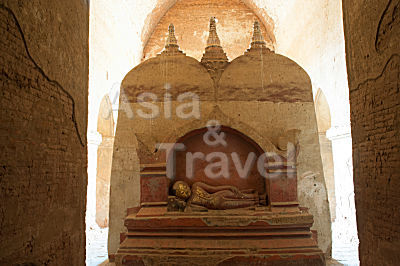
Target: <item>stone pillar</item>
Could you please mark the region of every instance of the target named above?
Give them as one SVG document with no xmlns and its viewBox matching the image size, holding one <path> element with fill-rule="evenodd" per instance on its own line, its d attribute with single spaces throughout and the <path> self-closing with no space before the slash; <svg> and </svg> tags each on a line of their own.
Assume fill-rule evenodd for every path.
<svg viewBox="0 0 400 266">
<path fill-rule="evenodd" d="M 319 132 L 319 140 L 320 144 L 321 156 L 323 167 L 324 174 L 328 197 L 331 217 L 331 222 L 334 222 L 336 217 L 336 204 L 335 185 L 334 170 L 334 166 L 332 148 L 332 141 L 328 139 L 325 132 Z"/>
<path fill-rule="evenodd" d="M 352 164 L 352 143 L 350 125 L 339 126 L 333 127 L 327 131 L 327 138 L 332 141 L 332 147 L 334 166 L 335 185 L 336 207 L 336 218 L 332 225 L 333 251 L 332 258 L 338 258 L 342 257 L 341 251 L 347 250 L 352 249 L 353 254 L 357 254 L 358 244 L 357 226 L 356 221 L 354 197 L 353 169 Z"/>
<path fill-rule="evenodd" d="M 89 132 L 87 138 L 88 136 L 88 177 L 87 198 L 86 221 L 86 227 L 87 229 L 95 225 L 96 205 L 96 181 L 97 159 L 97 154 L 98 148 L 101 142 L 101 135 L 97 132 Z"/>
<path fill-rule="evenodd" d="M 97 165 L 96 188 L 96 222 L 99 227 L 103 228 L 108 227 L 109 215 L 109 205 L 110 183 L 113 150 L 114 138 L 113 136 L 102 136 L 102 140 L 100 145 L 97 151 Z"/>
</svg>

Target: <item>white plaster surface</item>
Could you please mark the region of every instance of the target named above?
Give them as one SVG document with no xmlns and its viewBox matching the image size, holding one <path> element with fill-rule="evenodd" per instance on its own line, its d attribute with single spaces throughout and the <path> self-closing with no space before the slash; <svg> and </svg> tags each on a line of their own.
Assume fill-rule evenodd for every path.
<svg viewBox="0 0 400 266">
<path fill-rule="evenodd" d="M 355 212 L 354 191 L 353 175 L 352 156 L 352 142 L 350 134 L 350 126 L 346 127 L 332 128 L 327 132 L 327 136 L 332 142 L 332 147 L 334 163 L 335 181 L 336 205 L 336 218 L 332 225 L 332 238 L 333 242 L 332 249 L 332 257 L 338 261 L 343 263 L 346 265 L 358 265 L 358 243 L 357 228 Z"/>
</svg>

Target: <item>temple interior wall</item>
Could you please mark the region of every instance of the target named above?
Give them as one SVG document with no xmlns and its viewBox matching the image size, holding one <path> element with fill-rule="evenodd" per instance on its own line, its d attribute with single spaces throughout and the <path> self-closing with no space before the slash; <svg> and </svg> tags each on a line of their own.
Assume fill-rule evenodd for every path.
<svg viewBox="0 0 400 266">
<path fill-rule="evenodd" d="M 0 78 L 1 82 L 0 125 L 1 136 L 0 147 L 1 152 L 0 163 L 0 265 L 63 265 L 67 262 L 72 265 L 83 265 L 85 261 L 85 220 L 87 173 L 86 135 L 88 83 L 88 54 L 89 6 L 87 2 L 78 0 L 66 1 L 42 0 L 44 1 L 0 1 L 0 8 Z"/>
<path fill-rule="evenodd" d="M 399 157 L 400 141 L 400 93 L 399 89 L 400 67 L 400 18 L 399 14 L 400 6 L 400 1 L 370 1 L 343 1 L 344 11 L 344 21 L 346 41 L 346 49 L 350 95 L 353 149 L 355 196 L 358 229 L 360 241 L 360 261 L 362 265 L 397 265 L 400 258 L 398 252 L 400 245 L 400 215 L 399 211 L 400 195 L 400 161 Z"/>
<path fill-rule="evenodd" d="M 174 4 L 175 0 L 162 1 L 150 0 L 126 1 L 119 3 L 108 1 L 90 1 L 90 66 L 89 109 L 87 104 L 88 50 L 88 1 L 11 1 L 1 0 L 2 29 L 7 31 L 2 37 L 2 67 L 8 66 L 2 74 L 4 88 L 2 102 L 2 140 L 3 150 L 1 180 L 3 203 L 0 208 L 1 238 L 11 240 L 1 243 L 1 260 L 27 263 L 82 264 L 84 259 L 84 223 L 87 152 L 89 159 L 88 166 L 89 180 L 88 195 L 94 195 L 96 179 L 97 149 L 101 141 L 96 129 L 100 100 L 113 88 L 118 88 L 125 73 L 141 61 L 144 47 L 161 18 Z M 352 166 L 347 79 L 348 74 L 351 94 L 353 150 L 355 170 L 356 203 L 361 244 L 360 253 L 361 262 L 367 265 L 387 264 L 397 265 L 396 249 L 399 245 L 398 232 L 398 172 L 399 162 L 398 155 L 398 98 L 398 15 L 398 1 L 344 1 L 344 15 L 342 19 L 341 1 L 297 1 L 249 0 L 244 2 L 263 20 L 266 13 L 273 20 L 277 51 L 293 59 L 306 69 L 313 82 L 314 94 L 319 87 L 324 91 L 332 113 L 332 129 L 326 133 L 332 142 L 335 178 L 337 189 L 346 193 L 342 196 L 335 194 L 344 205 L 351 205 L 352 190 L 342 189 L 352 187 Z M 57 117 L 51 118 L 50 112 L 41 101 L 49 91 L 60 91 L 55 97 L 57 104 L 65 91 L 70 95 L 64 109 L 51 105 L 57 112 Z M 35 88 L 42 92 L 23 97 L 21 79 L 16 79 L 3 73 L 18 73 L 19 77 L 38 77 L 40 81 Z M 75 105 L 76 124 L 82 140 L 86 142 L 86 125 L 88 121 L 88 149 L 81 147 L 76 134 L 76 125 L 58 122 L 59 117 L 70 118 L 72 104 L 71 97 Z M 32 58 L 28 57 L 12 18 L 2 5 L 9 7 L 19 22 Z M 345 36 L 348 68 L 346 74 L 343 37 Z M 96 209 L 88 196 L 88 213 Z M 66 165 L 39 162 L 65 162 L 66 157 L 71 158 Z M 51 81 L 57 81 L 64 90 L 44 77 L 43 72 Z M 58 132 L 49 130 L 54 125 L 58 126 Z M 17 55 L 18 59 L 7 57 L 9 53 Z M 55 145 L 64 146 L 54 152 Z M 87 220 L 87 224 L 95 224 L 94 220 Z M 345 28 L 343 36 L 343 18 Z M 48 221 L 54 221 L 50 227 Z"/>
</svg>

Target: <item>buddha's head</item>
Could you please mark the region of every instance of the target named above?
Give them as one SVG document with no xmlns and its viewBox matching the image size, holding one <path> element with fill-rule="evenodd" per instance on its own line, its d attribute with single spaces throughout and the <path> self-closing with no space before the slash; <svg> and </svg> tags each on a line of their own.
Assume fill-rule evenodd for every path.
<svg viewBox="0 0 400 266">
<path fill-rule="evenodd" d="M 172 188 L 172 191 L 174 195 L 178 198 L 182 200 L 186 200 L 190 197 L 191 193 L 191 191 L 190 187 L 186 182 L 182 181 L 179 181 L 175 182 Z"/>
</svg>

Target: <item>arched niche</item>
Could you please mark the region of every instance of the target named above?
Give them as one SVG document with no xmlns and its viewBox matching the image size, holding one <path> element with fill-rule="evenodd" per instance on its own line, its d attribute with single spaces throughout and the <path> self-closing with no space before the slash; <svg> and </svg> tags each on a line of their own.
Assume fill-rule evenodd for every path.
<svg viewBox="0 0 400 266">
<path fill-rule="evenodd" d="M 274 22 L 267 14 L 256 7 L 252 0 L 243 1 L 239 0 L 222 0 L 218 1 L 200 0 L 174 0 L 170 1 L 164 1 L 162 5 L 158 5 L 147 19 L 143 30 L 142 39 L 144 46 L 142 60 L 150 58 L 161 52 L 165 45 L 166 31 L 170 23 L 174 23 L 176 34 L 180 48 L 188 55 L 193 57 L 199 60 L 202 56 L 208 37 L 210 16 L 214 16 L 218 19 L 217 31 L 221 41 L 221 44 L 229 59 L 233 59 L 241 55 L 248 47 L 251 41 L 254 20 L 258 19 L 261 23 L 261 30 L 269 48 L 273 51 L 276 44 L 274 33 Z M 182 14 L 185 14 L 184 19 L 182 19 Z"/>
<path fill-rule="evenodd" d="M 223 134 L 223 141 L 219 144 L 213 145 L 213 137 L 207 135 L 210 128 L 203 128 L 191 131 L 180 138 L 177 142 L 185 146 L 185 150 L 176 152 L 176 162 L 175 181 L 184 181 L 191 185 L 196 182 L 203 182 L 213 186 L 233 185 L 237 187 L 241 190 L 253 189 L 264 195 L 266 191 L 266 185 L 265 178 L 258 172 L 257 165 L 257 160 L 264 152 L 256 142 L 237 130 L 226 126 L 222 126 L 218 132 L 219 135 Z M 247 161 L 249 162 L 249 171 L 247 175 L 240 174 L 240 170 L 245 166 Z M 203 158 L 191 159 L 187 154 L 197 155 Z M 208 168 L 215 162 L 223 167 L 218 166 L 214 169 Z M 207 175 L 207 169 L 211 171 L 216 176 L 211 176 Z M 208 162 L 206 157 L 210 157 Z M 239 159 L 239 165 L 237 159 Z"/>
</svg>

